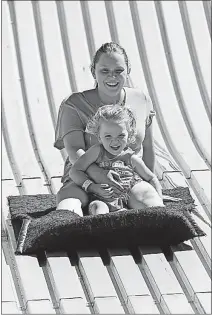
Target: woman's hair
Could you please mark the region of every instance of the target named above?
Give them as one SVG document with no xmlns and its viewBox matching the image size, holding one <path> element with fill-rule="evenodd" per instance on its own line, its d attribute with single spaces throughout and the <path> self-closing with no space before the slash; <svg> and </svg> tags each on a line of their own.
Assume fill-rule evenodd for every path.
<svg viewBox="0 0 212 315">
<path fill-rule="evenodd" d="M 90 67 L 93 77 L 95 78 L 95 70 L 96 64 L 103 53 L 109 53 L 116 52 L 124 55 L 125 62 L 127 67 L 127 73 L 129 74 L 131 70 L 131 66 L 126 52 L 124 48 L 118 44 L 114 42 L 110 42 L 108 43 L 104 43 L 96 52 L 94 56 Z"/>
<path fill-rule="evenodd" d="M 87 126 L 86 128 L 87 132 L 91 133 L 97 136 L 98 139 L 99 135 L 99 131 L 102 121 L 111 121 L 119 123 L 125 122 L 128 132 L 128 143 L 134 143 L 136 140 L 136 121 L 134 116 L 132 112 L 129 108 L 118 105 L 104 105 L 99 108 L 96 113 L 92 118 L 88 120 Z"/>
</svg>

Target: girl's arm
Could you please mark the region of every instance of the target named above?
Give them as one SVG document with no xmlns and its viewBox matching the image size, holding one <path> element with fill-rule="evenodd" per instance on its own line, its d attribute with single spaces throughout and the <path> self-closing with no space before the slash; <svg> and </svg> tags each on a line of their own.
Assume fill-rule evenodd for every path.
<svg viewBox="0 0 212 315">
<path fill-rule="evenodd" d="M 139 176 L 146 181 L 151 181 L 154 176 L 155 176 L 153 172 L 147 167 L 141 157 L 138 156 L 134 154 L 131 157 L 131 164 L 134 169 Z"/>
<path fill-rule="evenodd" d="M 159 181 L 154 173 L 147 167 L 142 159 L 136 155 L 132 155 L 131 159 L 131 163 L 135 170 L 144 180 L 148 182 L 154 187 L 161 198 L 162 198 L 162 189 Z"/>
<path fill-rule="evenodd" d="M 98 144 L 91 147 L 82 155 L 80 155 L 80 156 L 72 166 L 70 170 L 69 175 L 71 178 L 77 185 L 82 186 L 84 182 L 88 179 L 89 179 L 88 175 L 86 174 L 86 170 L 87 170 L 89 166 L 96 162 L 100 152 L 100 145 Z M 81 150 L 80 153 L 78 154 L 81 154 Z"/>
</svg>

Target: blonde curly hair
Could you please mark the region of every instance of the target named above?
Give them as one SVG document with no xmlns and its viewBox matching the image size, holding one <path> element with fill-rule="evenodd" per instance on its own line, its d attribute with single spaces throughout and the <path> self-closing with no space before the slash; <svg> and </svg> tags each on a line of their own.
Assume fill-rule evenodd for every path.
<svg viewBox="0 0 212 315">
<path fill-rule="evenodd" d="M 96 113 L 93 117 L 89 119 L 86 128 L 87 132 L 96 135 L 98 139 L 99 137 L 99 131 L 102 121 L 111 121 L 119 123 L 121 122 L 125 122 L 128 132 L 128 143 L 135 143 L 136 139 L 136 121 L 134 116 L 132 112 L 129 108 L 118 105 L 104 105 L 99 108 Z"/>
</svg>

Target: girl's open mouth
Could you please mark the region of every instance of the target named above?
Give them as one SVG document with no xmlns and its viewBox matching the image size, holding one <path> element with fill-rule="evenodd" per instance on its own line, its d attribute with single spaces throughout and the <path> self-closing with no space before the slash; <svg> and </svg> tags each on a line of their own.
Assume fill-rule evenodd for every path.
<svg viewBox="0 0 212 315">
<path fill-rule="evenodd" d="M 115 151 L 119 150 L 120 149 L 120 145 L 118 146 L 110 146 L 111 149 Z"/>
</svg>

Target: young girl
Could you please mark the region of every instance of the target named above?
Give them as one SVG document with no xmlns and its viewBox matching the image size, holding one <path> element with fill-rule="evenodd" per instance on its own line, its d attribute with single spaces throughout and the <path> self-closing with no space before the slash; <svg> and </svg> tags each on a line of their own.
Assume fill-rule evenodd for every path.
<svg viewBox="0 0 212 315">
<path fill-rule="evenodd" d="M 157 178 L 154 174 L 145 164 L 141 158 L 135 154 L 133 150 L 129 148 L 129 144 L 135 142 L 136 128 L 136 121 L 131 110 L 125 106 L 113 105 L 105 105 L 100 107 L 96 113 L 87 125 L 87 132 L 95 135 L 98 139 L 99 143 L 91 147 L 82 155 L 78 159 L 73 165 L 69 173 L 72 180 L 86 192 L 99 196 L 103 196 L 102 200 L 93 201 L 89 206 L 89 214 L 98 214 L 121 209 L 124 207 L 131 209 L 142 209 L 145 207 L 164 206 L 162 198 L 161 186 Z M 112 187 L 106 184 L 99 184 L 92 182 L 86 173 L 87 168 L 94 163 L 105 169 L 111 169 L 119 174 L 118 180 L 123 189 L 119 197 L 114 199 Z"/>
</svg>

